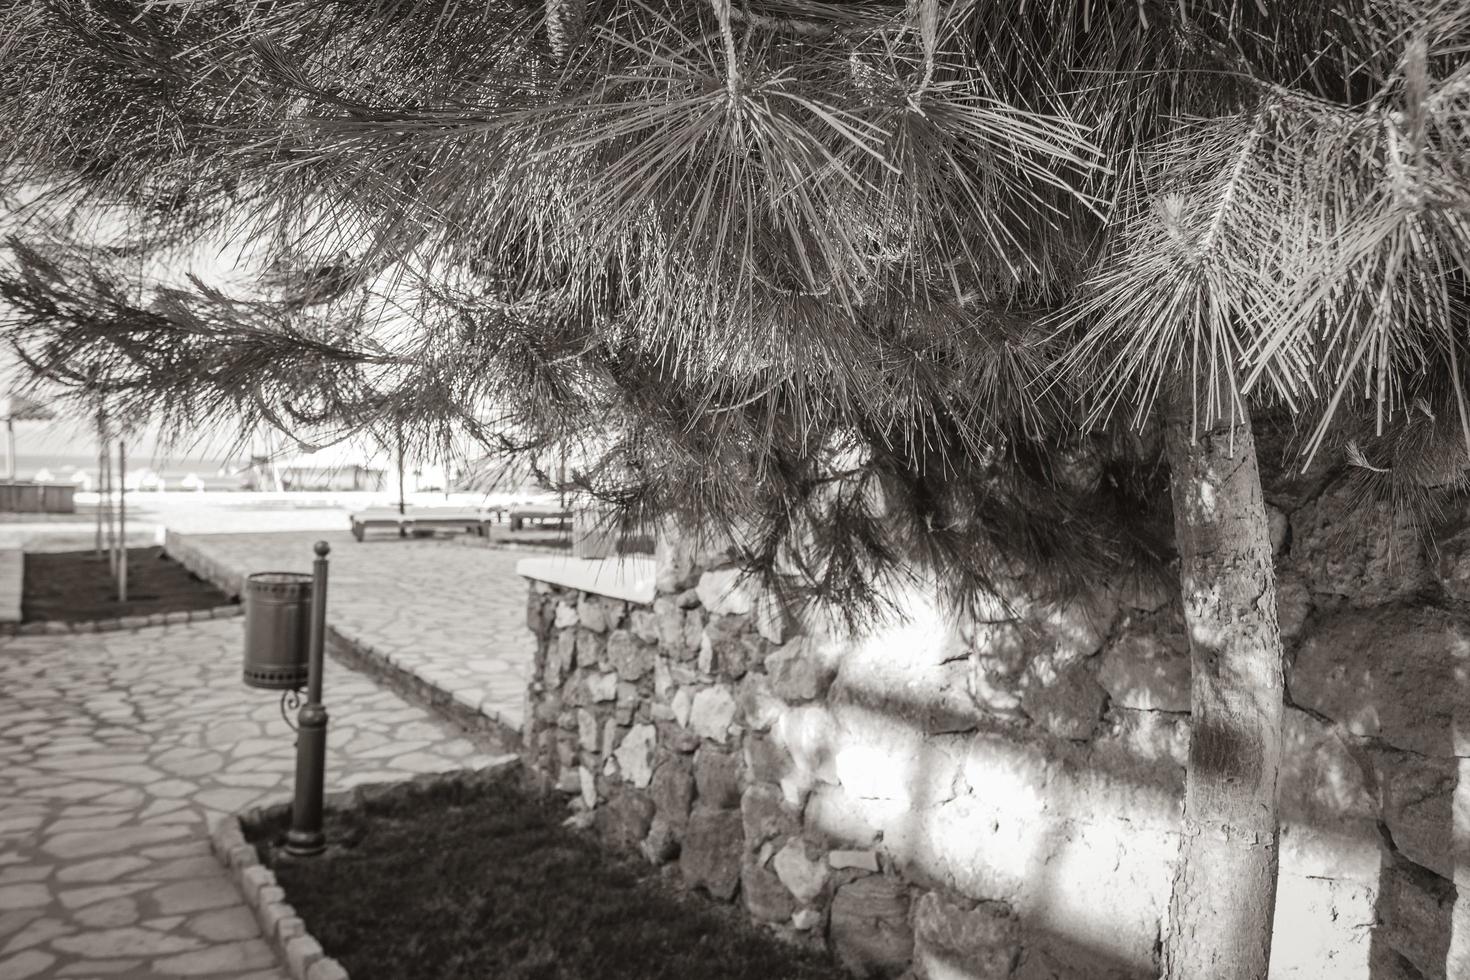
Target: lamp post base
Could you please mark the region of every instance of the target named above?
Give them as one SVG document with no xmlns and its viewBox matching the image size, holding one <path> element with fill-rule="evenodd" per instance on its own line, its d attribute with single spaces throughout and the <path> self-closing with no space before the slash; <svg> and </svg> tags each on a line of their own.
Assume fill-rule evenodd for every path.
<svg viewBox="0 0 1470 980">
<path fill-rule="evenodd" d="M 297 857 L 308 857 L 320 854 L 324 851 L 326 846 L 324 833 L 318 832 L 307 832 L 292 830 L 288 832 L 285 849 L 288 854 Z"/>
<path fill-rule="evenodd" d="M 287 836 L 286 852 L 296 856 L 308 856 L 321 853 L 325 847 L 323 827 L 323 801 L 325 757 L 328 715 L 322 704 L 309 702 L 301 707 L 298 717 L 297 759 L 295 790 L 292 812 L 292 824 Z"/>
</svg>

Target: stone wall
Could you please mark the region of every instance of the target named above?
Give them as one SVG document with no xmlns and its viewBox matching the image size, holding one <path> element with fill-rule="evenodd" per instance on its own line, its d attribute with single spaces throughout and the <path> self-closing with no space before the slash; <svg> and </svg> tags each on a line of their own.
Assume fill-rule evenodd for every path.
<svg viewBox="0 0 1470 980">
<path fill-rule="evenodd" d="M 857 638 L 794 623 L 740 581 L 725 552 L 661 541 L 658 594 L 650 607 L 532 582 L 527 621 L 539 640 L 526 737 L 528 759 L 570 797 L 577 817 L 720 901 L 741 901 L 752 916 L 798 942 L 825 944 L 858 975 L 946 980 L 1101 980 L 1154 976 L 1171 881 L 1189 733 L 1189 665 L 1177 594 L 1169 585 L 1119 583 L 1062 607 L 1014 602 L 968 622 L 945 617 L 923 588 L 896 598 L 906 619 Z M 1287 754 L 1281 785 L 1284 822 L 1273 978 L 1450 978 L 1470 976 L 1470 912 L 1456 908 L 1456 879 L 1470 864 L 1470 781 L 1458 778 L 1470 741 L 1470 629 L 1457 603 L 1470 595 L 1470 548 L 1450 534 L 1433 560 L 1403 520 L 1373 509 L 1347 520 L 1350 491 L 1327 482 L 1304 494 L 1272 493 L 1283 631 L 1289 644 Z"/>
</svg>

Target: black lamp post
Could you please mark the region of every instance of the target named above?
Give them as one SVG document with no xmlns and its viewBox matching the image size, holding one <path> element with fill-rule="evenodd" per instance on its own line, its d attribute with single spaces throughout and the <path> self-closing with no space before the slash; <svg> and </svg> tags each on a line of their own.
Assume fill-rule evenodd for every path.
<svg viewBox="0 0 1470 980">
<path fill-rule="evenodd" d="M 323 827 L 323 802 L 328 714 L 322 702 L 326 603 L 329 544 L 319 540 L 314 546 L 316 557 L 313 566 L 312 602 L 310 626 L 307 697 L 298 714 L 297 756 L 292 825 L 287 837 L 287 851 L 294 855 L 308 856 L 320 853 L 326 848 Z"/>
</svg>

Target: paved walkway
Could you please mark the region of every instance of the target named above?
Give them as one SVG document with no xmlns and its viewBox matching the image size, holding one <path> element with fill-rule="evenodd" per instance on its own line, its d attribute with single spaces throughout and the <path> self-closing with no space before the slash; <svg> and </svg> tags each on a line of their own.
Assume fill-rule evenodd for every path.
<svg viewBox="0 0 1470 980">
<path fill-rule="evenodd" d="M 356 542 L 349 533 L 296 531 L 279 533 L 185 535 L 183 543 L 239 576 L 265 570 L 310 571 L 313 541 L 324 539 L 331 543 L 328 622 L 339 631 L 383 655 L 392 664 L 415 675 L 517 731 L 522 728 L 525 696 L 534 658 L 534 640 L 525 623 L 527 583 L 514 572 L 515 563 L 528 552 L 457 546 L 453 543 L 385 537 Z"/>
<path fill-rule="evenodd" d="M 130 632 L 0 639 L 0 979 L 203 976 L 233 980 L 280 980 L 285 976 L 230 879 L 210 853 L 209 828 L 223 815 L 289 796 L 294 760 L 293 737 L 280 715 L 278 695 L 245 689 L 240 682 L 241 620 L 233 619 Z M 362 676 L 328 663 L 326 682 L 329 728 L 328 789 L 489 764 L 492 760 L 443 722 Z M 392 607 L 401 597 L 380 593 L 378 601 Z"/>
</svg>

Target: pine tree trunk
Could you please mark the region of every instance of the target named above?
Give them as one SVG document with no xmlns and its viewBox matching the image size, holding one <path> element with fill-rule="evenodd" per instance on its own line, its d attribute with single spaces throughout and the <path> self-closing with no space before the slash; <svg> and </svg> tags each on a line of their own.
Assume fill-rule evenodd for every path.
<svg viewBox="0 0 1470 980">
<path fill-rule="evenodd" d="M 1270 958 L 1278 869 L 1277 781 L 1282 749 L 1283 670 L 1271 544 L 1251 428 L 1243 407 L 1237 420 L 1205 425 L 1191 438 L 1191 409 L 1187 393 L 1171 406 L 1166 433 L 1185 619 L 1190 639 L 1192 674 L 1191 739 L 1180 852 L 1176 868 L 1164 952 L 1164 980 L 1265 980 Z"/>
</svg>

